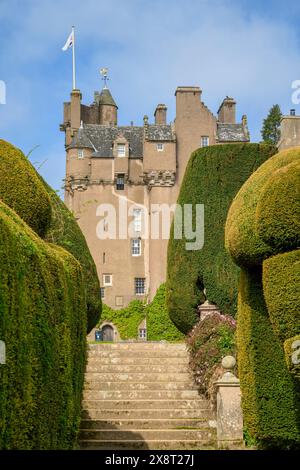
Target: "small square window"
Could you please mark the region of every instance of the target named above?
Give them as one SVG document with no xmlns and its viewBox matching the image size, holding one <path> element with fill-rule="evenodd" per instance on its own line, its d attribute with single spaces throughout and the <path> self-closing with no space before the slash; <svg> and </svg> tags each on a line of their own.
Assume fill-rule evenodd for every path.
<svg viewBox="0 0 300 470">
<path fill-rule="evenodd" d="M 119 174 L 117 175 L 116 188 L 118 190 L 124 190 L 125 184 L 125 175 L 123 174 Z"/>
<path fill-rule="evenodd" d="M 145 328 L 141 328 L 140 330 L 139 328 L 139 339 L 146 340 L 147 336 L 147 330 Z"/>
<path fill-rule="evenodd" d="M 120 157 L 125 157 L 126 153 L 126 149 L 125 144 L 117 144 L 117 156 Z"/>
<path fill-rule="evenodd" d="M 103 274 L 103 286 L 112 286 L 112 274 Z"/>
<path fill-rule="evenodd" d="M 105 288 L 103 287 L 100 288 L 100 293 L 101 299 L 104 299 L 105 295 Z"/>
<path fill-rule="evenodd" d="M 145 278 L 135 278 L 135 295 L 144 295 L 145 293 Z"/>
<path fill-rule="evenodd" d="M 207 136 L 202 136 L 201 139 L 201 147 L 205 147 L 209 146 L 209 137 Z"/>
<path fill-rule="evenodd" d="M 164 149 L 164 144 L 162 143 L 157 143 L 156 145 L 157 151 L 163 151 Z"/>
<path fill-rule="evenodd" d="M 140 256 L 141 254 L 141 239 L 137 238 L 139 239 L 132 239 L 131 242 L 131 252 L 132 256 Z"/>
<path fill-rule="evenodd" d="M 84 157 L 84 150 L 82 149 L 78 149 L 78 159 L 83 159 Z"/>
</svg>

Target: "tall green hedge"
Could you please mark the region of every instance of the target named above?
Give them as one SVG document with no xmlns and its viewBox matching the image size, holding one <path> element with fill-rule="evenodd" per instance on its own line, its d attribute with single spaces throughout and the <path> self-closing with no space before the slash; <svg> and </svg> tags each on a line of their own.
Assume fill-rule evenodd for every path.
<svg viewBox="0 0 300 470">
<path fill-rule="evenodd" d="M 297 169 L 300 161 L 300 149 L 292 148 L 273 156 L 252 175 L 236 196 L 229 211 L 226 226 L 226 245 L 236 263 L 243 267 L 239 290 L 238 320 L 237 337 L 239 373 L 241 385 L 244 422 L 249 434 L 257 440 L 259 446 L 264 447 L 283 448 L 300 447 L 300 380 L 299 365 L 293 363 L 292 359 L 294 343 L 300 338 L 300 249 L 296 248 L 299 237 L 299 200 L 295 195 L 299 194 L 300 174 Z"/>
<path fill-rule="evenodd" d="M 228 210 L 233 199 L 243 184 L 252 173 L 277 150 L 272 146 L 255 144 L 229 144 L 211 146 L 197 150 L 191 155 L 181 187 L 178 202 L 182 206 L 186 204 L 204 204 L 205 216 L 205 234 L 204 247 L 200 250 L 186 251 L 186 239 L 174 239 L 172 231 L 168 247 L 167 296 L 167 305 L 170 317 L 177 327 L 184 333 L 188 332 L 198 320 L 197 307 L 204 300 L 203 291 L 205 286 L 207 298 L 218 306 L 222 312 L 226 314 L 235 315 L 237 298 L 238 274 L 238 269 L 225 249 L 224 242 L 224 229 Z"/>
<path fill-rule="evenodd" d="M 0 199 L 10 207 L 14 209 L 25 222 L 42 237 L 45 235 L 50 224 L 51 218 L 51 203 L 48 195 L 35 170 L 30 164 L 22 152 L 7 142 L 0 140 L 0 174 L 1 178 L 0 189 Z"/>
<path fill-rule="evenodd" d="M 300 391 L 299 386 L 287 369 L 282 345 L 278 337 L 274 332 L 264 300 L 261 276 L 261 269 L 243 270 L 240 283 L 237 323 L 237 337 L 239 377 L 241 382 L 242 402 L 244 425 L 250 436 L 256 440 L 258 446 L 264 448 L 285 448 L 294 447 L 300 439 L 299 430 L 299 405 Z"/>
<path fill-rule="evenodd" d="M 100 293 L 100 285 L 95 264 L 89 250 L 85 239 L 77 222 L 72 214 L 54 191 L 43 181 L 44 186 L 51 200 L 52 214 L 51 223 L 46 235 L 46 240 L 61 246 L 71 253 L 80 263 L 82 268 L 87 302 L 87 331 L 90 332 L 96 325 L 99 321 L 102 308 Z"/>
<path fill-rule="evenodd" d="M 19 217 L 14 211 L 0 201 L 0 338 L 6 342 L 7 354 L 7 364 L 0 367 L 0 449 L 72 449 L 76 438 L 80 419 L 80 406 L 85 365 L 86 327 L 86 311 L 85 292 L 80 265 L 71 254 L 59 247 L 49 245 L 40 239 Z"/>
</svg>

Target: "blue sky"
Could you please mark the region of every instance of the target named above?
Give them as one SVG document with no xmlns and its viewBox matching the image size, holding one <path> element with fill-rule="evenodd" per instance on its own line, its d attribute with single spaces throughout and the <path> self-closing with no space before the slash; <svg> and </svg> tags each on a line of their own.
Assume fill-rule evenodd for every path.
<svg viewBox="0 0 300 470">
<path fill-rule="evenodd" d="M 106 65 L 110 70 L 110 89 L 119 107 L 119 125 L 125 125 L 132 121 L 137 125 L 142 125 L 143 114 L 148 114 L 151 121 L 157 103 L 164 102 L 168 107 L 168 122 L 175 118 L 175 88 L 180 85 L 201 86 L 203 101 L 215 114 L 224 95 L 233 96 L 238 101 L 237 117 L 247 113 L 252 140 L 259 141 L 262 121 L 273 104 L 278 102 L 285 114 L 293 106 L 300 115 L 300 105 L 296 106 L 291 103 L 291 83 L 300 77 L 300 2 L 295 0 L 278 1 L 236 0 L 187 0 L 180 2 L 165 0 L 41 0 L 0 0 L 0 79 L 6 83 L 6 105 L 0 104 L 0 137 L 21 148 L 26 155 L 33 148 L 30 158 L 48 182 L 56 189 L 61 189 L 65 166 L 64 139 L 58 127 L 62 120 L 62 103 L 69 100 L 72 81 L 71 49 L 66 52 L 61 51 L 74 23 L 76 30 L 77 86 L 81 89 L 84 103 L 91 104 L 94 91 L 103 88 L 98 69 Z"/>
</svg>

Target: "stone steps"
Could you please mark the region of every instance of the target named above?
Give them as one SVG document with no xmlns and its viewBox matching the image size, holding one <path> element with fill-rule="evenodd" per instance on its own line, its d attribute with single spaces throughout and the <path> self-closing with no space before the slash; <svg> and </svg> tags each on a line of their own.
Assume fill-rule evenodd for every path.
<svg viewBox="0 0 300 470">
<path fill-rule="evenodd" d="M 143 429 L 195 429 L 211 427 L 215 423 L 211 423 L 205 418 L 197 418 L 165 419 L 158 418 L 156 419 L 151 418 L 151 419 L 140 418 L 138 419 L 109 419 L 105 420 L 101 419 L 82 419 L 81 427 L 86 430 L 89 429 L 114 429 L 119 428 L 120 430 Z"/>
<path fill-rule="evenodd" d="M 213 449 L 216 444 L 216 432 L 214 419 L 208 401 L 200 395 L 188 370 L 189 356 L 184 343 L 149 342 L 121 342 L 119 343 L 92 344 L 89 348 L 82 408 L 82 419 L 79 439 L 80 449 L 115 450 L 137 450 L 142 449 L 167 450 Z"/>
<path fill-rule="evenodd" d="M 169 357 L 164 357 L 160 356 L 156 357 L 146 357 L 133 355 L 129 357 L 126 355 L 120 355 L 108 356 L 104 357 L 99 354 L 94 355 L 89 357 L 89 363 L 97 362 L 101 365 L 108 365 L 112 364 L 119 365 L 141 365 L 145 366 L 152 365 L 162 365 L 162 357 L 164 366 L 175 365 L 183 365 L 188 366 L 189 361 L 188 357 L 184 356 L 180 357 L 175 356 Z"/>
<path fill-rule="evenodd" d="M 99 379 L 88 379 L 85 383 L 85 390 L 106 391 L 104 390 L 119 391 L 125 390 L 128 391 L 135 391 L 139 390 L 143 391 L 178 390 L 198 390 L 195 384 L 189 381 L 171 382 L 164 381 L 156 382 L 128 382 L 124 381 L 104 382 Z"/>
<path fill-rule="evenodd" d="M 197 390 L 145 390 L 112 390 L 114 391 L 106 390 L 105 391 L 92 389 L 94 390 L 85 390 L 83 395 L 84 401 L 95 400 L 115 400 L 119 401 L 136 400 L 147 400 L 168 399 L 172 400 L 189 399 L 199 399 L 199 394 Z"/>
<path fill-rule="evenodd" d="M 204 441 L 211 440 L 214 436 L 216 431 L 209 427 L 195 430 L 193 429 L 163 429 L 165 430 L 157 429 L 138 429 L 124 430 L 116 429 L 112 430 L 108 429 L 81 429 L 79 438 L 82 440 L 101 440 L 115 442 L 113 441 L 134 440 L 142 440 L 146 441 L 151 440 L 175 440 L 180 441 L 187 440 Z"/>
<path fill-rule="evenodd" d="M 211 418 L 211 412 L 209 408 L 197 409 L 164 409 L 160 408 L 144 409 L 126 409 L 103 408 L 104 409 L 96 408 L 91 408 L 89 409 L 83 409 L 82 414 L 83 419 L 132 419 L 180 419 Z"/>
<path fill-rule="evenodd" d="M 152 382 L 164 381 L 167 382 L 174 381 L 175 377 L 177 382 L 183 381 L 187 381 L 191 380 L 190 374 L 187 372 L 181 372 L 177 374 L 161 373 L 146 373 L 148 372 L 138 373 L 134 372 L 128 373 L 118 373 L 114 374 L 97 372 L 96 370 L 94 371 L 87 371 L 85 375 L 86 379 L 99 379 L 104 382 L 121 381 L 145 382 L 143 381 Z"/>
<path fill-rule="evenodd" d="M 115 441 L 93 440 L 81 440 L 80 443 L 81 450 L 137 450 L 174 450 L 178 451 L 183 450 L 216 450 L 216 441 L 214 437 L 213 439 L 200 441 L 201 440 L 186 440 L 182 441 L 172 440 L 132 440 Z"/>
<path fill-rule="evenodd" d="M 185 409 L 193 409 L 198 408 L 200 409 L 207 406 L 206 400 L 196 399 L 160 399 L 146 400 L 142 399 L 122 400 L 96 399 L 90 399 L 86 400 L 84 399 L 82 403 L 85 410 L 94 409 L 104 409 L 102 408 L 117 409 L 152 409 L 150 408 L 157 409 L 159 406 L 163 409 L 175 408 L 178 409 L 184 408 Z"/>
<path fill-rule="evenodd" d="M 89 360 L 86 370 L 86 372 L 93 372 L 114 374 L 121 373 L 145 373 L 146 369 L 148 373 L 157 373 L 165 374 L 166 366 L 161 364 L 153 365 L 154 364 L 145 365 L 129 364 L 131 365 L 117 364 L 119 365 L 114 364 L 106 365 L 99 364 L 95 361 Z M 176 374 L 181 373 L 186 373 L 188 366 L 180 364 L 181 365 L 168 365 L 168 373 Z"/>
</svg>

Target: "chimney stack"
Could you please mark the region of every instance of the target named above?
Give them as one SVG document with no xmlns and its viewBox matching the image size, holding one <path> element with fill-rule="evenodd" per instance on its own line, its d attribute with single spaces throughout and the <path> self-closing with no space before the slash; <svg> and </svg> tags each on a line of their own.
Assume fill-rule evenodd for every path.
<svg viewBox="0 0 300 470">
<path fill-rule="evenodd" d="M 158 104 L 154 113 L 155 120 L 155 124 L 160 125 L 165 125 L 166 123 L 167 112 L 167 108 L 165 104 Z"/>
<path fill-rule="evenodd" d="M 236 102 L 234 99 L 227 96 L 223 101 L 219 108 L 218 113 L 218 119 L 220 123 L 235 124 L 236 122 Z"/>
</svg>

